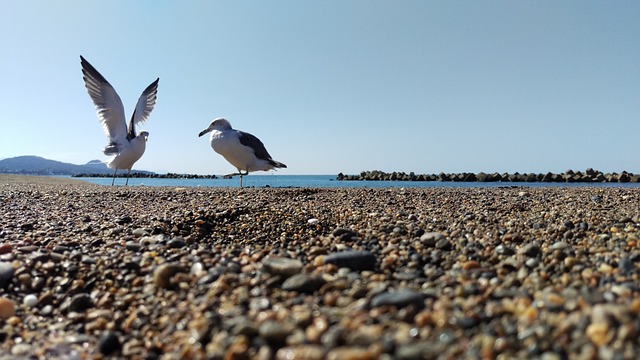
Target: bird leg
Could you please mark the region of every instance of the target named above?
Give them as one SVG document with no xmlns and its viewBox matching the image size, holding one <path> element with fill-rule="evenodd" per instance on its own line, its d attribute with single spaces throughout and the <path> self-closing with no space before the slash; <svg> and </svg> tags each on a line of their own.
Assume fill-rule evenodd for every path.
<svg viewBox="0 0 640 360">
<path fill-rule="evenodd" d="M 128 184 L 128 180 L 130 175 L 131 169 L 129 169 L 127 175 L 125 186 L 129 185 Z"/>
<path fill-rule="evenodd" d="M 112 177 L 112 182 L 111 186 L 114 186 L 115 176 L 116 176 L 117 168 L 114 170 L 113 179 Z"/>
<path fill-rule="evenodd" d="M 241 170 L 237 170 L 240 172 L 235 173 L 233 173 L 229 174 L 223 176 L 225 177 L 230 177 L 238 175 L 240 176 L 240 188 L 244 187 L 243 186 L 243 176 L 249 174 L 248 169 L 244 174 Z"/>
</svg>

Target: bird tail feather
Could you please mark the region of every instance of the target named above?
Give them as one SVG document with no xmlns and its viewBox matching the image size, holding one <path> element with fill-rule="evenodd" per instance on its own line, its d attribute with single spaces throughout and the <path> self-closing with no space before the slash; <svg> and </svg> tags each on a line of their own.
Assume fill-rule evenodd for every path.
<svg viewBox="0 0 640 360">
<path fill-rule="evenodd" d="M 288 167 L 284 164 L 280 162 L 274 160 L 270 160 L 271 165 L 272 165 L 276 168 L 286 168 Z"/>
</svg>

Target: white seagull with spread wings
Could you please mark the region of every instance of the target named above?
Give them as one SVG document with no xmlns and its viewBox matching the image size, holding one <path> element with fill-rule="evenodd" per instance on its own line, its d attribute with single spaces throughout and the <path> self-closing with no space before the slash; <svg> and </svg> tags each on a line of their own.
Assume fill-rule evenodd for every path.
<svg viewBox="0 0 640 360">
<path fill-rule="evenodd" d="M 114 170 L 112 185 L 114 184 L 117 169 L 128 169 L 126 184 L 128 186 L 128 179 L 134 163 L 140 159 L 145 152 L 146 144 L 149 133 L 145 130 L 136 135 L 135 126 L 139 123 L 144 123 L 148 118 L 156 103 L 159 77 L 144 90 L 137 103 L 128 126 L 126 122 L 123 104 L 117 93 L 111 85 L 87 60 L 80 56 L 84 83 L 97 110 L 99 120 L 109 140 L 108 144 L 103 151 L 105 155 L 114 156 L 106 165 Z"/>
<path fill-rule="evenodd" d="M 248 175 L 249 172 L 260 171 L 267 171 L 276 168 L 286 168 L 287 166 L 280 162 L 273 160 L 261 141 L 253 135 L 242 131 L 233 129 L 228 121 L 223 118 L 217 118 L 212 121 L 209 127 L 199 133 L 199 137 L 211 131 L 210 141 L 212 149 L 221 155 L 231 164 L 237 168 L 238 173 L 229 174 L 225 176 L 240 175 L 240 188 L 242 184 L 243 175 Z"/>
</svg>

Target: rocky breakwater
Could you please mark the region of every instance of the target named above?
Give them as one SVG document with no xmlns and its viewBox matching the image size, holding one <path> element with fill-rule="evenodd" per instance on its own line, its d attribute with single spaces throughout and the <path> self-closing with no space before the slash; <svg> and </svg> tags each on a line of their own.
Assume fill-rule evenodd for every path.
<svg viewBox="0 0 640 360">
<path fill-rule="evenodd" d="M 491 358 L 634 358 L 640 351 L 640 190 L 621 188 L 325 189 L 257 189 L 105 187 L 75 185 L 0 184 L 0 359 L 29 358 L 101 358 L 105 357 L 183 359 L 356 359 Z"/>
<path fill-rule="evenodd" d="M 346 175 L 342 173 L 338 174 L 336 179 L 347 181 L 351 180 L 362 181 L 424 181 L 469 182 L 524 182 L 571 183 L 596 183 L 600 182 L 621 183 L 640 183 L 640 174 L 635 174 L 624 171 L 620 173 L 605 173 L 589 168 L 583 172 L 570 170 L 560 174 L 550 173 L 489 173 L 460 173 L 420 174 L 400 172 L 393 172 L 389 173 L 376 170 L 370 171 L 364 171 L 357 175 Z"/>
</svg>

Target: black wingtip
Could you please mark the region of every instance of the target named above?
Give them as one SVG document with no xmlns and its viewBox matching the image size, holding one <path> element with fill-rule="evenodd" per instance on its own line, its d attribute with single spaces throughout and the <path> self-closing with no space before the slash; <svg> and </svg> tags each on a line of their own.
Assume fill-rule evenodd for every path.
<svg viewBox="0 0 640 360">
<path fill-rule="evenodd" d="M 105 77 L 92 66 L 84 57 L 80 56 L 82 69 L 84 75 L 88 75 L 93 77 L 104 83 L 108 83 L 108 82 Z"/>
</svg>

